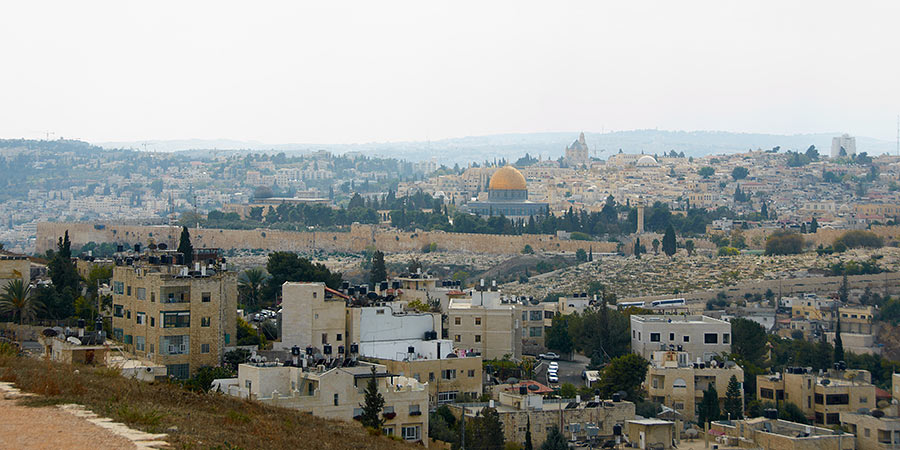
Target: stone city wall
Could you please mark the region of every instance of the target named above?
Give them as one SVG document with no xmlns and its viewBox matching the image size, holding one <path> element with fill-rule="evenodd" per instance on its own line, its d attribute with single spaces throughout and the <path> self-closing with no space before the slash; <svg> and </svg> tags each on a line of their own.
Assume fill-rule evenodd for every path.
<svg viewBox="0 0 900 450">
<path fill-rule="evenodd" d="M 419 251 L 424 247 L 433 243 L 441 250 L 494 254 L 520 254 L 525 245 L 529 245 L 536 251 L 573 253 L 579 249 L 601 253 L 616 251 L 616 243 L 592 241 L 562 240 L 552 235 L 498 235 L 454 233 L 439 231 L 404 232 L 371 225 L 352 225 L 350 232 L 299 232 L 264 229 L 246 230 L 204 229 L 190 229 L 191 239 L 194 248 L 249 249 L 261 249 L 267 251 L 291 251 L 300 252 L 318 250 L 333 252 L 361 252 L 371 246 L 388 253 L 397 252 Z M 37 228 L 36 253 L 43 253 L 49 249 L 55 249 L 58 238 L 68 231 L 73 248 L 77 248 L 89 242 L 103 242 L 120 243 L 131 246 L 136 243 L 146 246 L 151 239 L 157 243 L 166 242 L 173 250 L 176 246 L 182 228 L 175 226 L 133 226 L 97 223 L 40 223 Z"/>
</svg>

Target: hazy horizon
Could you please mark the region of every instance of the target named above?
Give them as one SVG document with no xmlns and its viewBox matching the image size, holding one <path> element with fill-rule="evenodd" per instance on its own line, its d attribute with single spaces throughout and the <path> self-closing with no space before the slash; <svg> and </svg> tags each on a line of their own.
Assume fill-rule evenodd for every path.
<svg viewBox="0 0 900 450">
<path fill-rule="evenodd" d="M 707 130 L 781 135 L 843 133 L 894 142 L 900 108 L 899 63 L 900 31 L 894 24 L 900 4 L 879 2 L 785 2 L 732 3 L 709 1 L 610 4 L 582 1 L 549 4 L 534 2 L 375 3 L 307 4 L 284 2 L 258 5 L 211 2 L 137 4 L 105 1 L 86 4 L 65 2 L 7 4 L 0 9 L 10 19 L 0 31 L 11 70 L 0 71 L 0 136 L 11 138 L 68 138 L 104 142 L 192 139 L 202 137 L 269 143 L 337 144 L 434 141 L 471 136 L 585 130 L 596 132 L 627 130 Z"/>
</svg>

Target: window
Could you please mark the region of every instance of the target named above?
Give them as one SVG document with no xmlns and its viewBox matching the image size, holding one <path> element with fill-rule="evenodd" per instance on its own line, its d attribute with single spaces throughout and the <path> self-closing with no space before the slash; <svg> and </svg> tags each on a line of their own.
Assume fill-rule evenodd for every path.
<svg viewBox="0 0 900 450">
<path fill-rule="evenodd" d="M 416 441 L 420 440 L 420 425 L 414 425 L 412 426 L 402 426 L 402 439 L 410 441 Z"/>
<path fill-rule="evenodd" d="M 476 343 L 481 342 L 481 335 L 475 335 L 475 340 L 474 340 Z"/>
<path fill-rule="evenodd" d="M 333 396 L 333 403 L 335 406 L 339 406 L 339 394 L 335 393 Z"/>
<path fill-rule="evenodd" d="M 827 414 L 826 415 L 826 420 L 825 424 L 828 425 L 839 424 L 840 422 L 840 414 L 838 413 L 829 413 Z"/>
<path fill-rule="evenodd" d="M 134 337 L 135 349 L 138 351 L 145 351 L 145 337 L 143 336 L 136 336 Z"/>
<path fill-rule="evenodd" d="M 336 333 L 336 341 L 340 342 L 341 340 L 342 342 L 342 334 L 338 333 L 337 335 Z"/>
<path fill-rule="evenodd" d="M 660 333 L 650 333 L 650 341 L 653 342 L 660 342 L 661 338 L 660 337 Z"/>
<path fill-rule="evenodd" d="M 156 300 L 155 292 L 151 292 L 151 302 L 155 302 Z"/>
<path fill-rule="evenodd" d="M 867 396 L 861 396 L 859 400 L 859 401 L 861 404 L 865 404 L 869 402 L 868 401 Z"/>
<path fill-rule="evenodd" d="M 185 379 L 189 378 L 190 374 L 189 369 L 189 364 L 174 364 L 172 365 L 166 365 L 167 370 L 167 374 L 174 377 L 178 379 Z M 248 390 L 249 388 L 249 379 L 247 382 Z"/>
<path fill-rule="evenodd" d="M 394 434 L 394 427 L 390 426 L 392 427 L 384 427 L 382 431 L 385 436 L 393 436 Z"/>
<path fill-rule="evenodd" d="M 443 392 L 438 392 L 438 403 L 449 403 L 455 401 L 458 395 L 458 391 L 447 391 Z"/>
<path fill-rule="evenodd" d="M 210 326 L 211 318 L 209 317 L 202 317 L 201 320 L 201 327 L 208 327 Z"/>
<path fill-rule="evenodd" d="M 849 394 L 830 394 L 825 396 L 825 405 L 845 405 L 849 404 Z"/>
<path fill-rule="evenodd" d="M 729 344 L 730 342 L 730 334 L 728 333 L 723 333 L 722 338 L 722 343 L 725 344 Z"/>
<path fill-rule="evenodd" d="M 870 437 L 870 430 L 869 428 L 865 428 L 864 431 L 864 436 L 866 437 Z"/>
<path fill-rule="evenodd" d="M 529 333 L 530 337 L 541 337 L 542 335 L 543 327 L 530 327 L 529 329 Z"/>
<path fill-rule="evenodd" d="M 205 292 L 201 294 L 202 303 L 203 302 L 210 302 L 211 300 L 211 295 L 209 292 Z"/>
<path fill-rule="evenodd" d="M 163 328 L 181 328 L 190 327 L 190 311 L 172 311 L 170 312 L 161 312 L 161 321 Z"/>
<path fill-rule="evenodd" d="M 127 289 L 126 287 L 127 294 L 125 295 L 131 296 L 132 291 L 131 286 L 127 286 Z"/>
<path fill-rule="evenodd" d="M 206 343 L 208 344 L 202 344 L 201 347 L 201 352 L 202 354 L 206 354 L 210 353 L 210 344 Z"/>
<path fill-rule="evenodd" d="M 114 328 L 113 331 L 113 338 L 116 340 L 121 341 L 125 338 L 124 337 L 123 329 L 118 328 Z"/>
<path fill-rule="evenodd" d="M 226 333 L 225 336 L 225 344 L 229 344 L 230 342 L 230 334 Z"/>
<path fill-rule="evenodd" d="M 133 344 L 133 336 L 131 335 L 125 335 L 124 338 L 124 343 L 127 344 Z"/>
<path fill-rule="evenodd" d="M 457 342 L 461 342 L 461 335 L 455 335 L 454 337 L 454 341 Z"/>
<path fill-rule="evenodd" d="M 533 321 L 541 321 L 543 318 L 543 311 L 530 311 L 530 320 Z"/>
<path fill-rule="evenodd" d="M 321 341 L 323 345 L 324 344 L 328 343 L 327 333 L 322 333 L 322 337 Z"/>
<path fill-rule="evenodd" d="M 760 397 L 763 398 L 770 399 L 774 399 L 774 391 L 771 389 L 764 388 L 760 388 Z"/>
<path fill-rule="evenodd" d="M 704 333 L 704 343 L 707 344 L 717 344 L 718 342 L 718 334 L 714 333 Z"/>
<path fill-rule="evenodd" d="M 136 324 L 138 325 L 142 325 L 146 324 L 146 314 L 142 312 L 137 312 L 136 315 Z"/>
<path fill-rule="evenodd" d="M 121 295 L 124 294 L 124 283 L 119 281 L 114 281 L 113 284 L 113 293 Z"/>
<path fill-rule="evenodd" d="M 475 319 L 474 317 L 474 323 L 476 326 L 481 325 L 481 319 L 480 317 L 476 317 Z"/>
<path fill-rule="evenodd" d="M 675 341 L 675 333 L 669 333 L 669 341 Z"/>
<path fill-rule="evenodd" d="M 353 411 L 353 416 L 354 418 L 359 417 L 361 417 L 363 413 L 363 409 L 361 408 L 354 408 Z"/>
<path fill-rule="evenodd" d="M 468 370 L 468 377 L 475 377 L 475 370 Z"/>
<path fill-rule="evenodd" d="M 456 370 L 454 369 L 444 369 L 446 370 L 442 370 L 442 379 L 447 380 L 451 380 L 456 378 Z"/>
<path fill-rule="evenodd" d="M 679 378 L 673 381 L 673 388 L 686 388 L 686 382 L 683 378 Z"/>
<path fill-rule="evenodd" d="M 252 385 L 250 380 L 245 380 L 245 388 L 249 390 L 250 388 L 251 390 L 251 385 Z"/>
<path fill-rule="evenodd" d="M 138 300 L 146 300 L 146 288 L 137 288 L 136 291 L 136 296 Z"/>
<path fill-rule="evenodd" d="M 124 307 L 121 305 L 114 305 L 114 317 L 124 317 Z"/>
<path fill-rule="evenodd" d="M 160 336 L 160 354 L 165 355 L 170 355 L 189 354 L 189 336 L 185 335 L 181 335 L 177 336 Z"/>
<path fill-rule="evenodd" d="M 150 317 L 150 325 L 151 327 L 155 327 L 155 319 L 154 317 Z"/>
<path fill-rule="evenodd" d="M 816 405 L 817 404 L 823 404 L 824 400 L 824 399 L 823 395 L 819 393 L 815 393 L 814 396 Z"/>
<path fill-rule="evenodd" d="M 127 319 L 131 319 L 131 311 L 129 310 L 124 311 L 126 312 L 126 317 Z"/>
<path fill-rule="evenodd" d="M 384 406 L 383 409 L 383 414 L 390 414 L 395 413 L 394 407 L 392 406 Z"/>
<path fill-rule="evenodd" d="M 459 317 L 455 317 L 454 322 L 455 325 L 461 325 L 461 318 Z"/>
<path fill-rule="evenodd" d="M 151 353 L 151 354 L 155 352 L 155 345 L 152 343 L 150 343 L 150 348 L 149 353 Z"/>
<path fill-rule="evenodd" d="M 683 342 L 687 343 L 690 342 L 690 336 L 686 335 L 684 336 L 683 337 Z"/>
</svg>

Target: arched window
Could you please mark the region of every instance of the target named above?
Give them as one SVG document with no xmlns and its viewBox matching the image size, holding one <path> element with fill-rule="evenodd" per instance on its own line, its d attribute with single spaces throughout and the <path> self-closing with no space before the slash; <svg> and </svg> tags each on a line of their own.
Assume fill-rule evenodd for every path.
<svg viewBox="0 0 900 450">
<path fill-rule="evenodd" d="M 673 388 L 686 388 L 686 383 L 684 379 L 680 378 L 677 379 L 673 381 Z"/>
</svg>

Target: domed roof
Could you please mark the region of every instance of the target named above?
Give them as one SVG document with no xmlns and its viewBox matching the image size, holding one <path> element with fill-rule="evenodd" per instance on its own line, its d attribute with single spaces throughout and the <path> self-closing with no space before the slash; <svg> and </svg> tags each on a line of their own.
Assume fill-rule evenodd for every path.
<svg viewBox="0 0 900 450">
<path fill-rule="evenodd" d="M 511 166 L 505 166 L 496 171 L 491 178 L 489 184 L 489 190 L 526 190 L 526 181 L 523 175 L 515 168 Z"/>
<path fill-rule="evenodd" d="M 650 155 L 646 155 L 639 158 L 635 164 L 639 167 L 650 167 L 658 165 L 657 161 Z"/>
</svg>

